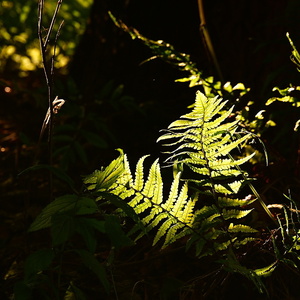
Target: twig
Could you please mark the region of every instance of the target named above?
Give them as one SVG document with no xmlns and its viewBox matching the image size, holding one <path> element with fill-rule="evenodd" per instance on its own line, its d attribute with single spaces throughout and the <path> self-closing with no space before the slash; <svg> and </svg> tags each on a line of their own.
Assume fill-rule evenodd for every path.
<svg viewBox="0 0 300 300">
<path fill-rule="evenodd" d="M 49 91 L 49 84 L 50 86 L 46 60 L 46 49 L 43 42 L 42 31 L 43 14 L 44 6 L 44 0 L 40 0 L 38 6 L 38 35 L 40 46 L 41 55 L 42 59 L 43 70 L 44 70 L 46 82 Z"/>
<path fill-rule="evenodd" d="M 52 18 L 48 31 L 44 44 L 43 43 L 44 48 L 46 48 L 50 40 L 50 36 L 52 32 L 56 19 L 57 16 L 61 5 L 63 1 L 64 0 L 58 0 L 55 11 Z M 43 1 L 44 3 L 44 0 L 40 0 Z"/>
<path fill-rule="evenodd" d="M 56 53 L 56 49 L 58 38 L 60 34 L 61 29 L 64 24 L 64 19 L 60 24 L 55 37 L 53 53 L 51 60 L 51 69 L 52 85 L 53 85 L 54 68 L 54 64 Z"/>
<path fill-rule="evenodd" d="M 207 48 L 209 55 L 211 58 L 218 74 L 218 77 L 223 85 L 224 81 L 220 66 L 217 59 L 215 52 L 206 23 L 206 20 L 204 12 L 203 0 L 198 0 L 198 5 L 200 21 L 200 30 L 204 43 Z"/>
</svg>

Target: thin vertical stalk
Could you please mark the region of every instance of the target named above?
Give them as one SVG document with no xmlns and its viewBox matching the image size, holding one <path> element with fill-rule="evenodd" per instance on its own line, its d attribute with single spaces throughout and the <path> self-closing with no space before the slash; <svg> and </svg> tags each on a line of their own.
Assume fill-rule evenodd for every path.
<svg viewBox="0 0 300 300">
<path fill-rule="evenodd" d="M 54 12 L 50 25 L 48 31 L 46 38 L 44 42 L 44 48 L 46 48 L 50 40 L 50 36 L 52 32 L 57 16 L 61 5 L 62 4 L 62 0 L 58 0 L 55 11 Z"/>
<path fill-rule="evenodd" d="M 198 5 L 200 21 L 200 32 L 204 43 L 207 48 L 207 49 L 209 56 L 212 60 L 216 70 L 219 78 L 223 85 L 224 81 L 220 66 L 218 61 L 217 58 L 209 32 L 206 24 L 206 20 L 204 10 L 203 0 L 198 0 Z"/>
<path fill-rule="evenodd" d="M 54 26 L 60 7 L 62 3 L 62 0 L 58 0 L 55 10 L 53 14 L 47 34 L 45 40 L 43 39 L 42 32 L 43 21 L 44 5 L 44 0 L 39 0 L 38 7 L 38 36 L 42 61 L 42 64 L 47 87 L 48 95 L 48 108 L 49 112 L 48 133 L 48 155 L 49 165 L 52 166 L 53 164 L 53 118 L 54 114 L 53 109 L 53 104 L 52 100 L 53 96 L 53 82 L 54 68 L 54 64 L 55 50 L 49 65 L 47 62 L 47 57 L 46 55 L 48 46 L 50 41 L 50 37 L 53 30 Z M 53 176 L 50 170 L 49 177 L 49 182 L 50 198 L 52 201 L 53 189 Z M 57 38 L 59 34 L 60 29 L 63 23 L 62 22 L 56 35 L 55 45 L 56 47 Z"/>
</svg>

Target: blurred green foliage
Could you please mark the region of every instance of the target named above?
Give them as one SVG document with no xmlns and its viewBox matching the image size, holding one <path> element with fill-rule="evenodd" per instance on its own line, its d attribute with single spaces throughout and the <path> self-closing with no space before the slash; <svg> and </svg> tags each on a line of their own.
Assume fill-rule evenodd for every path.
<svg viewBox="0 0 300 300">
<path fill-rule="evenodd" d="M 38 37 L 37 32 L 37 11 L 38 1 L 24 0 L 17 1 L 7 0 L 0 3 L 0 43 L 2 46 L 0 49 L 0 72 L 17 71 L 20 76 L 26 76 L 28 71 L 32 71 L 39 67 L 41 62 Z M 62 20 L 65 20 L 60 36 L 56 50 L 57 54 L 55 68 L 64 68 L 67 64 L 75 49 L 81 35 L 85 29 L 86 21 L 88 18 L 92 0 L 74 0 L 64 3 L 61 7 L 54 32 L 54 34 L 51 38 L 52 43 L 55 38 L 55 33 Z M 57 1 L 45 1 L 43 24 L 43 35 L 46 35 L 49 24 L 57 3 Z"/>
</svg>

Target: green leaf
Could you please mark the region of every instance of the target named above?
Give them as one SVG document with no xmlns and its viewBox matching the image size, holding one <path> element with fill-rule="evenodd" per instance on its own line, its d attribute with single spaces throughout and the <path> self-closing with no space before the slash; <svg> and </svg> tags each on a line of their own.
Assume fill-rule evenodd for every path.
<svg viewBox="0 0 300 300">
<path fill-rule="evenodd" d="M 89 251 L 93 253 L 96 249 L 97 241 L 95 234 L 95 230 L 97 230 L 103 233 L 105 232 L 105 221 L 101 221 L 93 218 L 89 218 L 79 217 L 81 218 L 76 218 L 75 223 L 75 229 L 83 238 L 86 244 Z"/>
<path fill-rule="evenodd" d="M 245 210 L 237 210 L 233 209 L 227 210 L 223 209 L 223 216 L 225 220 L 231 219 L 232 218 L 239 219 L 244 217 L 248 215 L 253 209 Z"/>
<path fill-rule="evenodd" d="M 20 173 L 19 174 L 18 176 L 20 176 L 28 172 L 34 171 L 42 169 L 46 169 L 50 171 L 55 176 L 59 179 L 65 182 L 70 186 L 73 191 L 75 191 L 75 186 L 74 182 L 62 169 L 48 165 L 42 164 L 34 166 L 33 166 L 26 169 Z"/>
<path fill-rule="evenodd" d="M 113 215 L 106 215 L 105 218 L 105 230 L 107 234 L 111 241 L 113 247 L 117 249 L 122 247 L 127 246 L 133 245 L 133 241 L 127 236 L 123 230 L 117 217 Z"/>
<path fill-rule="evenodd" d="M 256 233 L 259 231 L 247 225 L 239 224 L 235 225 L 232 223 L 231 223 L 228 228 L 228 231 L 232 233 L 242 232 L 243 233 Z"/>
<path fill-rule="evenodd" d="M 74 140 L 73 145 L 75 150 L 78 156 L 85 165 L 86 163 L 87 165 L 88 161 L 87 155 L 85 150 L 79 142 L 75 141 Z"/>
<path fill-rule="evenodd" d="M 118 149 L 120 153 L 119 157 L 111 162 L 105 169 L 101 171 L 97 170 L 89 176 L 85 177 L 84 182 L 88 187 L 89 190 L 104 191 L 109 188 L 110 188 L 112 184 L 114 184 L 119 176 L 121 176 L 124 171 L 124 163 L 125 159 L 126 159 L 122 150 Z"/>
<path fill-rule="evenodd" d="M 140 219 L 138 215 L 132 207 L 118 196 L 111 193 L 101 192 L 100 195 L 102 197 L 105 199 L 109 200 L 113 205 L 119 208 L 129 217 L 137 224 L 141 225 L 141 229 L 143 226 Z"/>
<path fill-rule="evenodd" d="M 53 215 L 51 218 L 51 233 L 53 246 L 56 246 L 64 243 L 68 241 L 74 233 L 75 231 L 75 222 L 73 213 L 69 211 L 65 212 L 59 213 Z"/>
<path fill-rule="evenodd" d="M 111 99 L 113 102 L 117 100 L 121 97 L 122 94 L 124 89 L 124 85 L 122 84 L 121 84 L 117 86 L 114 90 L 111 96 Z"/>
<path fill-rule="evenodd" d="M 232 251 L 229 251 L 227 256 L 225 260 L 222 259 L 218 261 L 223 264 L 224 264 L 225 268 L 226 269 L 231 272 L 236 272 L 246 277 L 253 282 L 260 292 L 261 293 L 267 292 L 266 288 L 263 283 L 260 277 L 252 270 L 240 264 L 236 257 Z"/>
<path fill-rule="evenodd" d="M 289 33 L 286 34 L 286 35 L 293 50 L 292 51 L 292 56 L 291 60 L 296 64 L 298 71 L 300 70 L 300 55 L 293 42 L 289 35 Z"/>
<path fill-rule="evenodd" d="M 29 281 L 31 277 L 35 275 L 39 272 L 42 271 L 47 270 L 51 264 L 55 256 L 54 250 L 50 249 L 42 249 L 33 253 L 28 256 L 25 262 L 24 271 L 25 269 L 25 281 Z"/>
<path fill-rule="evenodd" d="M 233 244 L 236 249 L 237 249 L 251 242 L 257 241 L 259 239 L 255 237 L 248 237 L 246 238 L 245 238 L 241 240 L 235 240 Z"/>
<path fill-rule="evenodd" d="M 107 148 L 107 142 L 98 135 L 92 132 L 84 130 L 82 130 L 80 131 L 83 137 L 92 145 L 97 147 L 101 149 Z"/>
<path fill-rule="evenodd" d="M 266 277 L 270 276 L 276 268 L 278 264 L 278 261 L 276 261 L 267 266 L 259 269 L 255 269 L 254 271 L 256 275 Z"/>
<path fill-rule="evenodd" d="M 96 219 L 94 218 L 87 218 L 81 217 L 76 219 L 82 221 L 86 224 L 85 225 L 98 231 L 102 233 L 105 233 L 105 221 Z"/>
<path fill-rule="evenodd" d="M 83 292 L 71 282 L 68 288 L 64 297 L 64 300 L 85 300 L 87 299 Z"/>
<path fill-rule="evenodd" d="M 92 271 L 98 278 L 99 280 L 102 284 L 107 294 L 109 293 L 110 289 L 110 285 L 108 280 L 107 277 L 105 269 L 102 264 L 100 264 L 93 254 L 88 251 L 81 249 L 77 249 L 73 251 L 75 252 L 81 257 L 82 261 L 86 267 Z"/>
<path fill-rule="evenodd" d="M 280 261 L 288 265 L 290 265 L 294 268 L 298 270 L 298 266 L 297 265 L 293 260 L 285 258 L 284 258 Z M 299 255 L 298 258 L 299 260 Z"/>
<path fill-rule="evenodd" d="M 243 207 L 252 203 L 258 199 L 252 199 L 251 197 L 247 197 L 244 199 L 234 199 L 226 197 L 219 197 L 218 199 L 218 203 L 220 207 L 231 207 L 229 206 L 236 207 Z"/>
<path fill-rule="evenodd" d="M 99 212 L 99 211 L 98 207 L 96 203 L 93 199 L 86 197 L 79 197 L 77 201 L 77 203 L 75 207 L 76 211 L 76 215 L 86 215 L 93 214 Z M 75 196 L 74 198 L 78 197 L 77 195 L 73 195 Z"/>
<path fill-rule="evenodd" d="M 65 195 L 56 199 L 44 208 L 40 214 L 31 225 L 29 229 L 30 232 L 42 229 L 51 226 L 52 222 L 52 218 L 55 214 L 67 211 L 73 211 L 76 215 L 86 214 L 90 214 L 95 213 L 99 210 L 94 200 L 85 197 L 81 197 L 76 195 Z"/>
</svg>

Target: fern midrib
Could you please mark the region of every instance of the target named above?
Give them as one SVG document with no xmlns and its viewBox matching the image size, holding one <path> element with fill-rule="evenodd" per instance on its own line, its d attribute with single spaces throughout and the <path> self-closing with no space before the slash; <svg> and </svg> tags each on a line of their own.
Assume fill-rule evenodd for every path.
<svg viewBox="0 0 300 300">
<path fill-rule="evenodd" d="M 226 221 L 224 217 L 221 209 L 219 206 L 217 193 L 216 192 L 215 183 L 213 179 L 212 172 L 213 171 L 210 167 L 209 161 L 210 161 L 207 156 L 204 145 L 204 136 L 205 135 L 201 134 L 201 146 L 204 158 L 206 162 L 206 167 L 209 173 L 209 180 L 211 184 L 211 190 L 212 196 L 215 202 L 215 205 L 222 221 L 222 224 L 226 225 Z M 222 228 L 225 232 L 227 237 L 230 242 L 230 247 L 233 252 L 234 247 L 232 239 L 232 235 L 229 232 L 227 227 L 225 226 L 221 226 L 224 228 Z M 202 133 L 204 132 L 206 116 L 206 110 L 204 106 L 203 109 L 203 121 L 201 125 L 201 129 Z"/>
</svg>

